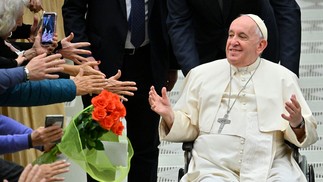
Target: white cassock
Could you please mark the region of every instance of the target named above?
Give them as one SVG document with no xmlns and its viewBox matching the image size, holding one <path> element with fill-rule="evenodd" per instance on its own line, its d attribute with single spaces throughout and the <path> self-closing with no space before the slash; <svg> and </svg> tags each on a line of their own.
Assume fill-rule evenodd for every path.
<svg viewBox="0 0 323 182">
<path fill-rule="evenodd" d="M 231 66 L 232 81 L 230 85 L 230 65 L 226 59 L 214 61 L 192 69 L 185 79 L 182 94 L 174 107 L 175 119 L 170 132 L 162 119 L 160 126 L 160 138 L 167 141 L 180 142 L 195 140 L 192 159 L 190 163 L 189 170 L 181 181 L 201 181 L 205 182 L 224 181 L 258 182 L 273 181 L 291 181 L 306 182 L 306 178 L 298 166 L 284 140 L 289 141 L 299 147 L 306 147 L 316 142 L 318 138 L 316 129 L 317 124 L 302 94 L 297 81 L 297 76 L 282 66 L 259 58 L 256 62 L 247 67 L 238 69 Z M 306 136 L 301 144 L 287 122 L 281 117 L 282 113 L 288 114 L 284 107 L 289 100 L 294 93 L 302 109 L 302 115 L 305 121 Z M 220 134 L 218 132 L 220 125 L 218 119 L 223 117 L 227 110 L 234 103 L 229 115 L 230 124 L 225 124 Z M 251 76 L 255 72 L 245 89 L 241 91 L 237 100 L 235 101 L 239 92 Z"/>
</svg>

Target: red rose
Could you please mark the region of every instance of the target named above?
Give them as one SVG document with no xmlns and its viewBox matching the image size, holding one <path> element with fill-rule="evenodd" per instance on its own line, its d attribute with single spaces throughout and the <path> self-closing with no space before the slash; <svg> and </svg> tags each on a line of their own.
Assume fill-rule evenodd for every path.
<svg viewBox="0 0 323 182">
<path fill-rule="evenodd" d="M 113 125 L 114 125 L 116 121 L 113 117 L 109 116 L 107 116 L 104 118 L 99 122 L 101 127 L 107 130 L 110 130 Z"/>
<path fill-rule="evenodd" d="M 117 135 L 122 135 L 122 130 L 123 132 L 124 127 L 121 121 L 116 122 L 114 125 L 113 125 L 111 129 L 113 133 L 115 133 Z"/>
<path fill-rule="evenodd" d="M 92 113 L 92 117 L 94 120 L 99 121 L 106 117 L 107 114 L 105 109 L 101 107 L 95 107 Z"/>
<path fill-rule="evenodd" d="M 99 95 L 97 96 L 93 98 L 92 98 L 91 102 L 94 107 L 100 107 L 105 108 L 108 104 L 108 100 L 104 97 L 101 95 Z"/>
</svg>

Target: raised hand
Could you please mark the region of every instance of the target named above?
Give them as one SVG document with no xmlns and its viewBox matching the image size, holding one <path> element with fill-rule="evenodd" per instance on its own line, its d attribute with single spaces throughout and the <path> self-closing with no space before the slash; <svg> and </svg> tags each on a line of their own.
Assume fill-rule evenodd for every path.
<svg viewBox="0 0 323 182">
<path fill-rule="evenodd" d="M 74 34 L 72 33 L 71 32 L 69 36 L 62 39 L 61 43 L 62 45 L 62 49 L 58 50 L 59 53 L 62 54 L 63 57 L 71 60 L 75 63 L 77 64 L 81 64 L 88 61 L 87 58 L 86 58 L 80 55 L 90 55 L 91 53 L 91 51 L 83 49 L 78 49 L 82 47 L 86 47 L 90 46 L 90 43 L 88 42 L 83 42 L 73 43 L 70 41 L 74 38 Z"/>
<path fill-rule="evenodd" d="M 159 96 L 156 91 L 154 87 L 152 86 L 149 92 L 149 96 L 148 100 L 152 110 L 161 116 L 166 122 L 169 128 L 171 128 L 172 125 L 174 120 L 174 113 L 173 113 L 170 101 L 167 95 L 167 91 L 165 87 L 162 88 L 162 96 Z"/>
<path fill-rule="evenodd" d="M 74 82 L 76 86 L 76 95 L 83 95 L 95 93 L 95 94 L 99 94 L 103 89 L 107 87 L 108 83 L 107 79 L 105 79 L 105 76 L 101 75 L 94 75 L 84 76 L 83 73 L 84 72 L 82 68 L 81 68 L 77 76 L 71 79 L 74 81 Z"/>
<path fill-rule="evenodd" d="M 285 120 L 289 121 L 290 125 L 293 127 L 294 127 L 298 126 L 301 122 L 302 120 L 301 107 L 298 101 L 297 100 L 296 96 L 293 94 L 290 99 L 290 102 L 286 102 L 285 104 L 285 108 L 289 114 L 290 115 L 282 114 L 281 115 Z"/>
<path fill-rule="evenodd" d="M 63 71 L 63 68 L 59 67 L 55 67 L 57 66 L 65 63 L 65 60 L 61 59 L 60 60 L 61 56 L 60 54 L 55 54 L 50 56 L 46 56 L 46 54 L 44 53 L 30 60 L 26 67 L 29 71 L 29 79 L 32 80 L 52 79 L 58 78 L 59 76 L 51 73 L 59 72 Z"/>
<path fill-rule="evenodd" d="M 134 94 L 133 92 L 137 90 L 136 83 L 132 81 L 121 81 L 117 80 L 121 77 L 121 72 L 122 71 L 118 70 L 117 74 L 113 76 L 108 79 L 108 83 L 105 89 L 109 91 L 119 95 L 122 100 L 126 101 L 129 100 L 125 97 L 123 96 L 133 96 Z"/>
</svg>

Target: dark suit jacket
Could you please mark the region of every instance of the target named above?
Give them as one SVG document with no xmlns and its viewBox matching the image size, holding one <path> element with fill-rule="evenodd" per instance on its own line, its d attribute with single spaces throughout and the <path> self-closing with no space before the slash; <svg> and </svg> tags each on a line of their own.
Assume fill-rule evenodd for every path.
<svg viewBox="0 0 323 182">
<path fill-rule="evenodd" d="M 301 52 L 301 12 L 299 6 L 295 0 L 270 0 L 270 3 L 273 8 L 275 14 L 279 35 L 279 55 L 280 63 L 287 68 L 293 72 L 297 75 L 299 75 L 300 54 Z"/>
<path fill-rule="evenodd" d="M 198 65 L 203 63 L 208 62 L 225 57 L 225 47 L 228 34 L 228 29 L 232 21 L 241 14 L 247 14 L 249 13 L 256 14 L 262 18 L 265 22 L 269 33 L 268 40 L 269 44 L 262 56 L 277 63 L 278 61 L 278 41 L 277 29 L 274 14 L 268 0 L 223 0 L 223 9 L 221 10 L 217 0 L 168 0 L 168 6 L 169 14 L 167 21 L 168 30 L 172 43 L 175 54 L 184 74 L 187 74 L 189 70 Z"/>
<path fill-rule="evenodd" d="M 125 0 L 66 0 L 62 8 L 65 28 L 65 32 L 68 36 L 69 32 L 74 32 L 75 36 L 73 41 L 77 42 L 82 41 L 87 41 L 91 43 L 91 47 L 89 48 L 92 52 L 93 57 L 97 60 L 101 60 L 101 64 L 99 66 L 100 70 L 108 76 L 116 74 L 117 69 L 121 68 L 123 63 L 124 49 L 128 28 Z M 164 84 L 167 71 L 169 67 L 168 56 L 168 38 L 166 26 L 166 20 L 167 12 L 166 1 L 162 0 L 149 0 L 148 7 L 149 11 L 148 20 L 148 33 L 150 41 L 151 53 L 151 71 L 153 72 L 155 85 L 159 89 Z"/>
</svg>

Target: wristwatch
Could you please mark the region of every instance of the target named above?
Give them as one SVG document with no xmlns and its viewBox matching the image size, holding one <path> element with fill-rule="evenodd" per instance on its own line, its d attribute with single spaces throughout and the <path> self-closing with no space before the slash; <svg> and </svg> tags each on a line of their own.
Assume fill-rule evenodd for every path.
<svg viewBox="0 0 323 182">
<path fill-rule="evenodd" d="M 304 117 L 301 122 L 298 126 L 294 127 L 291 126 L 292 129 L 299 129 L 304 127 L 305 124 Z"/>
<path fill-rule="evenodd" d="M 29 79 L 29 72 L 28 68 L 24 67 L 25 77 L 25 81 L 28 81 Z"/>
</svg>

